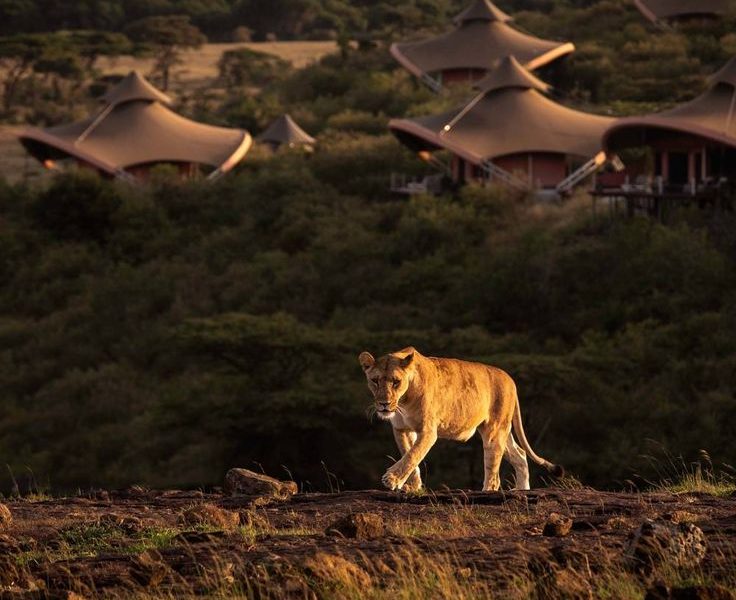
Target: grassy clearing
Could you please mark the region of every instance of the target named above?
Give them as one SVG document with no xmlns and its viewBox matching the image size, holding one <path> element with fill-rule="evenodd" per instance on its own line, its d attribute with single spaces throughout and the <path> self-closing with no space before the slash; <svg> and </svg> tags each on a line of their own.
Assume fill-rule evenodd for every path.
<svg viewBox="0 0 736 600">
<path fill-rule="evenodd" d="M 287 42 L 268 42 L 207 44 L 198 49 L 187 50 L 182 53 L 182 64 L 173 71 L 172 88 L 174 92 L 193 86 L 210 84 L 218 75 L 218 63 L 224 52 L 244 48 L 275 56 L 289 62 L 296 68 L 304 68 L 316 62 L 328 54 L 335 53 L 339 49 L 334 41 L 292 41 Z M 95 65 L 100 71 L 110 74 L 125 74 L 135 68 L 145 74 L 152 70 L 154 60 L 150 58 L 141 58 L 129 56 L 101 57 Z"/>
</svg>

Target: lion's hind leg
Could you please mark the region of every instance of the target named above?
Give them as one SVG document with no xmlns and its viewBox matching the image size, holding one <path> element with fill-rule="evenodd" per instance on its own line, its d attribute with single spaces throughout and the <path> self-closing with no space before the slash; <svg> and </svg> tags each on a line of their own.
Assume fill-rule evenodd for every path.
<svg viewBox="0 0 736 600">
<path fill-rule="evenodd" d="M 530 482 L 529 471 L 526 454 L 522 448 L 516 442 L 512 433 L 509 433 L 505 450 L 505 456 L 514 468 L 515 476 L 515 490 L 530 490 Z"/>
<path fill-rule="evenodd" d="M 478 427 L 483 443 L 484 451 L 484 480 L 483 491 L 496 491 L 500 489 L 500 466 L 505 450 L 508 437 L 508 432 L 504 431 L 500 431 L 498 426 L 487 425 Z"/>
</svg>

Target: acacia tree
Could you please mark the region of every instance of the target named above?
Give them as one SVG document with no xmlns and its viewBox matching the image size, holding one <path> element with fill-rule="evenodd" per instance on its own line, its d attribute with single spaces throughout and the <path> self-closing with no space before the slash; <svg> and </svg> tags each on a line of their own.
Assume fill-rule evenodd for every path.
<svg viewBox="0 0 736 600">
<path fill-rule="evenodd" d="M 3 90 L 2 97 L 4 110 L 9 111 L 13 107 L 20 82 L 32 72 L 35 64 L 48 49 L 49 43 L 47 36 L 36 34 L 22 34 L 0 38 L 0 70 L 3 74 Z"/>
<path fill-rule="evenodd" d="M 125 30 L 129 38 L 153 54 L 155 58 L 154 73 L 161 76 L 163 91 L 168 90 L 171 68 L 181 63 L 181 51 L 186 48 L 197 48 L 207 41 L 205 37 L 197 27 L 191 24 L 188 16 L 178 15 L 171 16 L 157 16 L 144 18 L 130 24 Z"/>
<path fill-rule="evenodd" d="M 92 71 L 98 57 L 103 56 L 118 56 L 133 53 L 133 48 L 129 39 L 122 33 L 88 30 L 81 30 L 79 31 L 72 31 L 67 34 L 68 41 L 75 51 L 84 61 L 84 67 L 87 72 Z"/>
</svg>

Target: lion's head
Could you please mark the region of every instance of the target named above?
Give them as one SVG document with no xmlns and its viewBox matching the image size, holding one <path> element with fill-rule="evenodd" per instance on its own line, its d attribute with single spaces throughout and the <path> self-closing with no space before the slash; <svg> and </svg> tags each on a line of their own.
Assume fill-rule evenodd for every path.
<svg viewBox="0 0 736 600">
<path fill-rule="evenodd" d="M 409 353 L 404 356 L 386 355 L 376 360 L 369 352 L 362 352 L 359 356 L 359 361 L 366 375 L 368 386 L 374 397 L 376 411 L 380 419 L 389 420 L 399 408 L 399 401 L 406 392 L 409 386 L 413 372 L 414 352 L 412 348 Z"/>
</svg>

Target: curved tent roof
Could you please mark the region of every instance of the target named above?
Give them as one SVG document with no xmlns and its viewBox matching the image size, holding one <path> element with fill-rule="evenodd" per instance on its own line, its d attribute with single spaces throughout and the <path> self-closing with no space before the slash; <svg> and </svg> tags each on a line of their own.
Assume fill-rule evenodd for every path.
<svg viewBox="0 0 736 600">
<path fill-rule="evenodd" d="M 530 73 L 513 57 L 506 57 L 496 70 L 476 85 L 481 93 L 465 106 L 439 115 L 410 119 L 392 120 L 389 125 L 393 133 L 404 143 L 417 150 L 446 149 L 475 164 L 513 154 L 541 152 L 557 153 L 587 158 L 599 153 L 601 135 L 614 119 L 572 110 L 554 102 L 543 95 L 548 86 Z"/>
<path fill-rule="evenodd" d="M 718 16 L 726 13 L 728 9 L 729 0 L 634 0 L 637 7 L 644 16 L 652 21 L 665 20 L 693 16 Z"/>
<path fill-rule="evenodd" d="M 514 56 L 529 69 L 535 69 L 573 51 L 574 44 L 544 40 L 521 32 L 507 24 L 512 19 L 487 0 L 477 0 L 454 20 L 458 27 L 447 33 L 427 40 L 403 43 L 394 43 L 391 47 L 391 52 L 395 59 L 416 76 L 421 77 L 427 74 L 456 69 L 469 69 L 490 70 L 499 60 L 508 55 Z"/>
<path fill-rule="evenodd" d="M 294 121 L 290 115 L 286 114 L 280 117 L 270 124 L 268 128 L 257 137 L 257 141 L 279 145 L 314 145 L 317 141 L 310 136 Z"/>
<path fill-rule="evenodd" d="M 616 121 L 604 134 L 603 142 L 605 151 L 613 151 L 625 147 L 644 145 L 655 136 L 661 135 L 671 132 L 687 133 L 736 148 L 736 56 L 711 77 L 708 89 L 702 94 L 693 100 L 669 110 L 651 115 L 623 118 Z"/>
<path fill-rule="evenodd" d="M 179 115 L 168 108 L 170 98 L 159 91 L 136 72 L 132 72 L 103 97 L 105 104 L 100 112 L 81 121 L 45 129 L 27 129 L 20 134 L 20 140 L 29 153 L 41 161 L 72 157 L 87 163 L 108 175 L 121 175 L 128 168 L 143 164 L 178 162 L 204 164 L 212 167 L 219 173 L 227 172 L 245 156 L 252 142 L 250 135 L 245 131 L 211 126 L 195 122 Z"/>
</svg>

